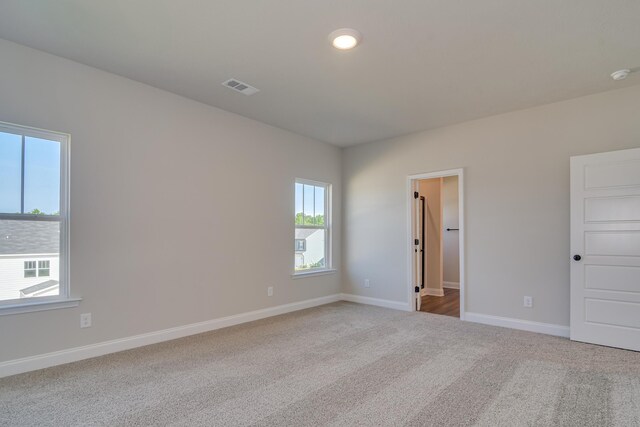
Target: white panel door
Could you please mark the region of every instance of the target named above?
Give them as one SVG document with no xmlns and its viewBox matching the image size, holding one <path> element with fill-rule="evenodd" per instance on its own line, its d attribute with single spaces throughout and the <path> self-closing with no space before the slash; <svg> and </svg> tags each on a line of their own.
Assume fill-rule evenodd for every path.
<svg viewBox="0 0 640 427">
<path fill-rule="evenodd" d="M 571 157 L 571 312 L 570 337 L 574 340 L 640 351 L 640 148 L 599 154 Z"/>
</svg>

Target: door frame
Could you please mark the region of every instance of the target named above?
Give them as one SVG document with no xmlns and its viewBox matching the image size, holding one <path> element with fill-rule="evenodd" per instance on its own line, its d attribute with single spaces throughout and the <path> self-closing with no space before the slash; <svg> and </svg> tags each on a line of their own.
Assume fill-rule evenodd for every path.
<svg viewBox="0 0 640 427">
<path fill-rule="evenodd" d="M 421 265 L 422 267 L 420 273 L 420 293 L 424 292 L 426 279 L 425 273 L 426 269 L 425 267 L 426 261 L 426 247 L 425 243 L 426 237 L 426 227 L 427 223 L 426 219 L 427 215 L 427 209 L 426 198 L 423 196 L 419 196 L 418 201 L 420 205 L 420 209 L 418 210 L 421 214 L 421 217 L 419 218 L 421 233 L 420 238 L 420 249 Z"/>
<path fill-rule="evenodd" d="M 465 321 L 465 302 L 466 286 L 465 263 L 465 229 L 464 206 L 464 168 L 454 169 L 408 175 L 407 178 L 406 195 L 407 199 L 407 229 L 406 234 L 407 250 L 406 254 L 407 266 L 407 279 L 408 303 L 409 311 L 416 311 L 414 300 L 415 296 L 413 280 L 415 276 L 416 267 L 415 263 L 413 235 L 413 213 L 415 209 L 415 204 L 418 199 L 414 199 L 413 193 L 416 191 L 416 184 L 419 180 L 454 176 L 458 176 L 458 205 L 459 227 L 459 264 L 460 286 L 460 319 Z"/>
</svg>

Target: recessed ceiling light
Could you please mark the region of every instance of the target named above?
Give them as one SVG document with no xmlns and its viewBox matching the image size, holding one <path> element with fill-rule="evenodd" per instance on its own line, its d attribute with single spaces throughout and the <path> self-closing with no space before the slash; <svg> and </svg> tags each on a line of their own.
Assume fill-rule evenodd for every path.
<svg viewBox="0 0 640 427">
<path fill-rule="evenodd" d="M 356 47 L 362 38 L 361 33 L 354 29 L 347 28 L 343 28 L 334 31 L 329 35 L 329 39 L 334 47 L 341 50 L 348 50 Z"/>
<path fill-rule="evenodd" d="M 614 72 L 611 74 L 611 78 L 616 81 L 622 80 L 626 78 L 629 74 L 632 71 L 628 69 L 623 69 Z"/>
</svg>

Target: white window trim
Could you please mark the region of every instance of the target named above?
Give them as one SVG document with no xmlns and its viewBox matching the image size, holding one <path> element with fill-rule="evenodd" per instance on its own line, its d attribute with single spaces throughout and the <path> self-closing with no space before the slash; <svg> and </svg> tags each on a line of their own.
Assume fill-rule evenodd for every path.
<svg viewBox="0 0 640 427">
<path fill-rule="evenodd" d="M 317 276 L 333 274 L 337 272 L 337 269 L 329 268 L 327 269 L 313 269 L 315 270 L 297 272 L 291 275 L 294 279 L 316 276 Z"/>
<path fill-rule="evenodd" d="M 77 306 L 82 299 L 70 297 L 70 253 L 69 249 L 70 237 L 69 217 L 70 205 L 69 197 L 70 193 L 70 148 L 71 138 L 70 134 L 40 129 L 3 122 L 0 122 L 0 132 L 22 135 L 30 137 L 50 140 L 60 142 L 60 213 L 59 217 L 60 225 L 59 283 L 59 295 L 54 297 L 41 297 L 30 299 L 16 299 L 0 301 L 0 315 L 4 315 L 71 307 Z M 39 221 L 46 221 L 55 220 L 49 215 L 30 215 L 30 220 Z M 0 214 L 0 219 L 17 219 L 24 218 L 24 214 Z"/>
<path fill-rule="evenodd" d="M 325 224 L 322 228 L 314 226 L 296 226 L 294 220 L 294 233 L 296 228 L 301 228 L 322 229 L 326 230 L 325 241 L 325 267 L 300 271 L 296 271 L 294 264 L 292 278 L 299 278 L 333 273 L 336 271 L 333 267 L 332 228 L 332 184 L 324 182 L 300 178 L 294 179 L 294 205 L 295 203 L 295 184 L 302 184 L 325 187 Z"/>
<path fill-rule="evenodd" d="M 3 305 L 0 309 L 0 316 L 33 312 L 51 310 L 56 309 L 77 307 L 82 299 L 80 298 L 67 298 L 61 299 L 58 297 L 40 297 L 33 299 L 29 299 L 33 301 L 30 301 Z M 27 301 L 27 299 L 22 300 L 10 300 L 13 301 Z"/>
</svg>

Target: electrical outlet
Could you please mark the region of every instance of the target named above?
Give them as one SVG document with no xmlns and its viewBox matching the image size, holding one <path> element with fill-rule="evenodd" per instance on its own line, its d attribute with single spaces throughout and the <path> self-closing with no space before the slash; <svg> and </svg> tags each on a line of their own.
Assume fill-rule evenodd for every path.
<svg viewBox="0 0 640 427">
<path fill-rule="evenodd" d="M 80 315 L 80 327 L 83 328 L 87 328 L 92 326 L 92 317 L 91 313 L 84 313 Z"/>
<path fill-rule="evenodd" d="M 270 285 L 267 289 L 267 295 L 268 297 L 272 297 L 273 295 L 273 287 L 271 286 Z"/>
<path fill-rule="evenodd" d="M 364 286 L 365 288 L 369 288 L 370 286 L 370 281 L 369 279 L 365 279 L 364 282 Z"/>
<path fill-rule="evenodd" d="M 524 296 L 523 306 L 527 308 L 532 308 L 533 306 L 533 297 L 529 296 Z"/>
</svg>

